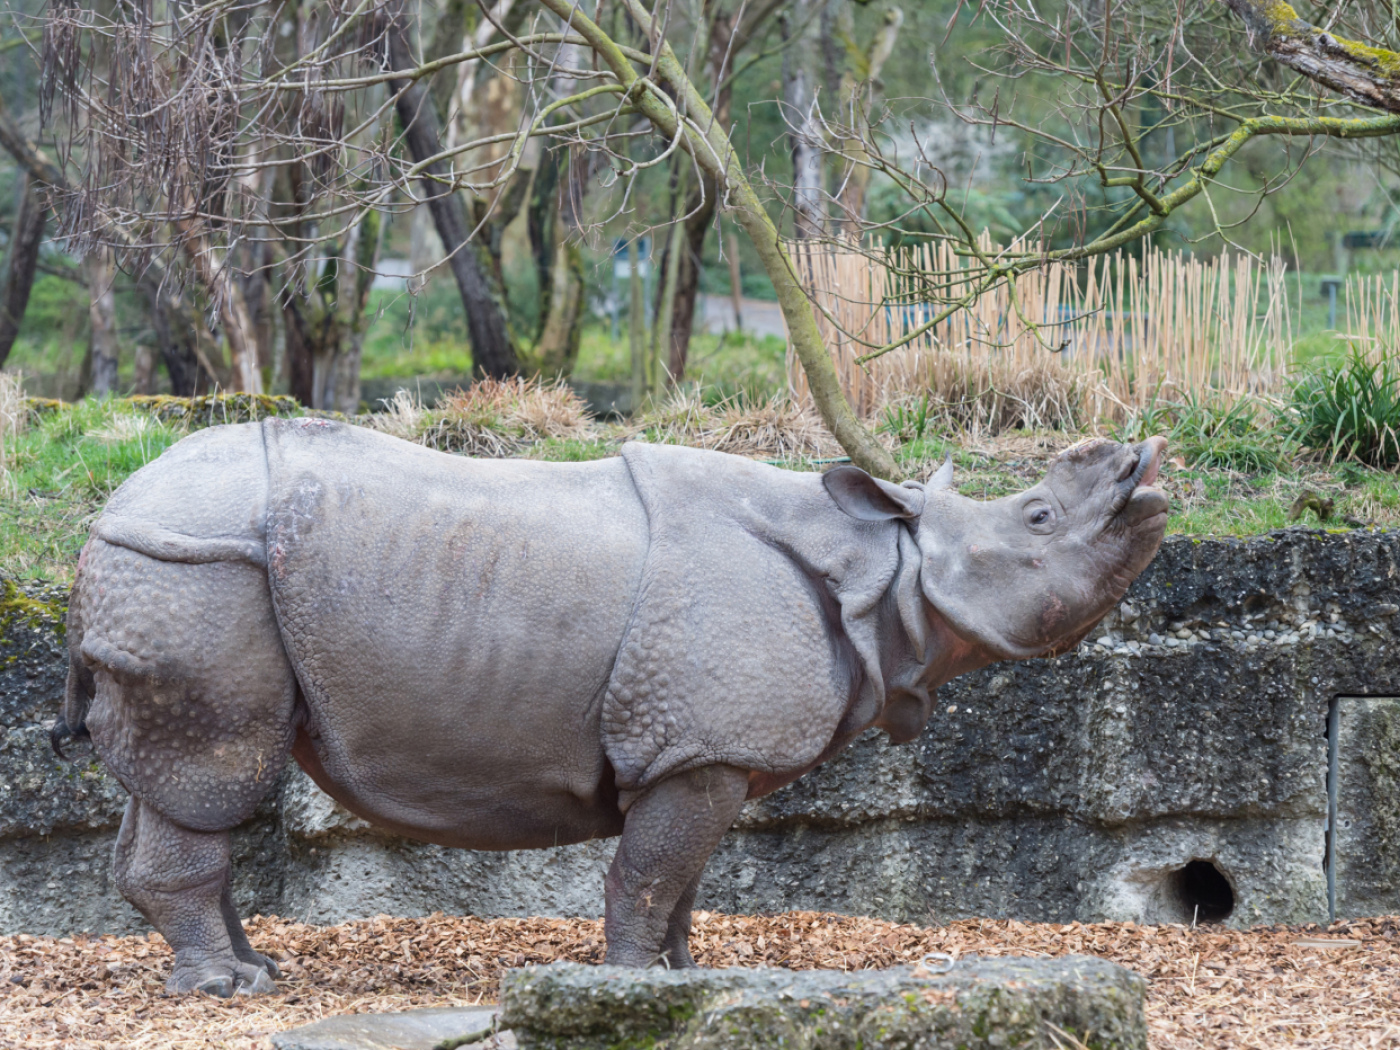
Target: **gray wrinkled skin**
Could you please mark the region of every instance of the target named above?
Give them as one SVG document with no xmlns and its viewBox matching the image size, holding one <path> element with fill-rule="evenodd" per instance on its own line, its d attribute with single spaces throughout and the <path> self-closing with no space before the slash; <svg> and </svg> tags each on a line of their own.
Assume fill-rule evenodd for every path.
<svg viewBox="0 0 1400 1050">
<path fill-rule="evenodd" d="M 719 453 L 630 443 L 620 458 L 580 464 L 466 460 L 326 420 L 275 420 L 198 432 L 131 477 L 94 524 L 70 602 L 67 728 L 89 731 L 103 760 L 132 795 L 116 850 L 116 884 L 176 949 L 170 990 L 254 994 L 271 988 L 276 966 L 249 948 L 229 895 L 229 829 L 249 817 L 291 754 L 331 796 L 374 825 L 429 842 L 476 849 L 528 849 L 621 835 L 605 888 L 609 964 L 689 966 L 690 912 L 703 866 L 744 802 L 794 780 L 874 725 L 903 742 L 922 731 L 938 684 L 999 659 L 1024 659 L 1074 645 L 1114 604 L 1160 546 L 1168 502 L 1152 483 L 1165 442 L 1158 437 L 1134 448 L 1096 441 L 1065 452 L 1032 490 L 986 504 L 955 495 L 948 465 L 927 485 L 890 485 L 848 466 L 821 475 L 793 473 Z"/>
</svg>

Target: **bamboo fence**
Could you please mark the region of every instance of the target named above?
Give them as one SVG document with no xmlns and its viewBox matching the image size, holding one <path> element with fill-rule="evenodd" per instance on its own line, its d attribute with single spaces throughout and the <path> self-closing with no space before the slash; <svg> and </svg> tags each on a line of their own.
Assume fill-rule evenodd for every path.
<svg viewBox="0 0 1400 1050">
<path fill-rule="evenodd" d="M 1276 391 L 1283 377 L 1294 333 L 1281 258 L 1262 262 L 1239 253 L 1204 259 L 1151 248 L 1140 258 L 1119 252 L 1082 266 L 1050 263 L 1003 283 L 900 347 L 861 366 L 858 357 L 904 337 L 967 294 L 981 274 L 947 243 L 927 243 L 877 256 L 838 245 L 797 242 L 791 247 L 814 303 L 820 327 L 848 396 L 864 417 L 903 399 L 929 397 L 945 413 L 974 428 L 1084 425 L 1118 418 L 1155 400 L 1203 395 L 1228 401 Z M 804 374 L 790 351 L 787 370 L 796 395 L 808 395 Z M 1394 331 L 1396 295 L 1384 319 L 1365 314 L 1365 324 Z M 984 252 L 997 250 L 985 239 Z"/>
</svg>

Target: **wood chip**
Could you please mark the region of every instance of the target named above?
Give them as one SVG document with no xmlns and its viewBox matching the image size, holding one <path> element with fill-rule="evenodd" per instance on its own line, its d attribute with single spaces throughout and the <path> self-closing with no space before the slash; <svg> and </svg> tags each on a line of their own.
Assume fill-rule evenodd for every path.
<svg viewBox="0 0 1400 1050">
<path fill-rule="evenodd" d="M 1148 1020 L 1153 1050 L 1327 1050 L 1400 1046 L 1400 917 L 1331 925 L 1257 928 L 1249 931 L 1108 923 L 1037 924 L 1008 920 L 965 920 L 931 928 L 807 911 L 757 917 L 697 912 L 691 942 L 698 961 L 707 966 L 755 965 L 852 970 L 918 963 L 930 951 L 960 956 L 1055 956 L 1074 953 L 1100 956 L 1133 968 L 1148 980 Z M 162 990 L 172 957 L 160 936 L 47 938 L 23 934 L 0 938 L 0 1046 L 8 1050 L 107 1050 L 266 1050 L 270 1033 L 333 1014 L 492 1002 L 503 968 L 562 959 L 598 963 L 605 952 L 601 921 L 535 918 L 480 919 L 437 915 L 408 919 L 382 917 L 326 928 L 261 916 L 246 923 L 253 946 L 277 959 L 285 972 L 275 995 L 226 1002 L 202 996 L 167 997 Z"/>
</svg>

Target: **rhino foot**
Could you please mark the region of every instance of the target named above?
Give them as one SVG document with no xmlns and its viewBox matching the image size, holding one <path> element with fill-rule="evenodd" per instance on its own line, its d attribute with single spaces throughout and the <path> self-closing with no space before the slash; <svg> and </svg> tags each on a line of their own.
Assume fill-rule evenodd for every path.
<svg viewBox="0 0 1400 1050">
<path fill-rule="evenodd" d="M 200 992 L 219 998 L 230 998 L 236 995 L 254 996 L 276 991 L 268 969 L 261 965 L 243 962 L 218 962 L 206 959 L 201 961 L 177 962 L 173 973 L 166 984 L 166 992 L 173 994 Z M 263 960 L 274 967 L 270 960 Z"/>
</svg>

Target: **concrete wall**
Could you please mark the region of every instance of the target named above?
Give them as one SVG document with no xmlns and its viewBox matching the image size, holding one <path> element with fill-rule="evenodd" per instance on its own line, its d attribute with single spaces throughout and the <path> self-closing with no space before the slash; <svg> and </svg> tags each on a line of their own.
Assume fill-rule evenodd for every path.
<svg viewBox="0 0 1400 1050">
<path fill-rule="evenodd" d="M 1077 651 L 1055 659 L 992 667 L 944 687 L 926 733 L 910 746 L 890 747 L 875 733 L 802 781 L 748 807 L 708 868 L 700 906 L 737 912 L 810 907 L 923 922 L 978 915 L 1043 920 L 1293 922 L 1400 911 L 1400 700 L 1400 580 L 1400 534 L 1290 531 L 1245 541 L 1171 538 L 1117 613 Z M 256 817 L 235 833 L 237 892 L 242 908 L 328 923 L 378 913 L 599 914 L 610 841 L 534 852 L 487 854 L 422 845 L 380 834 L 338 808 L 293 769 Z M 60 932 L 141 929 L 140 920 L 109 884 L 109 853 L 125 798 L 90 759 L 61 764 L 48 752 L 45 724 L 55 715 L 64 680 L 60 641 L 40 611 L 11 602 L 0 621 L 0 931 Z"/>
</svg>

